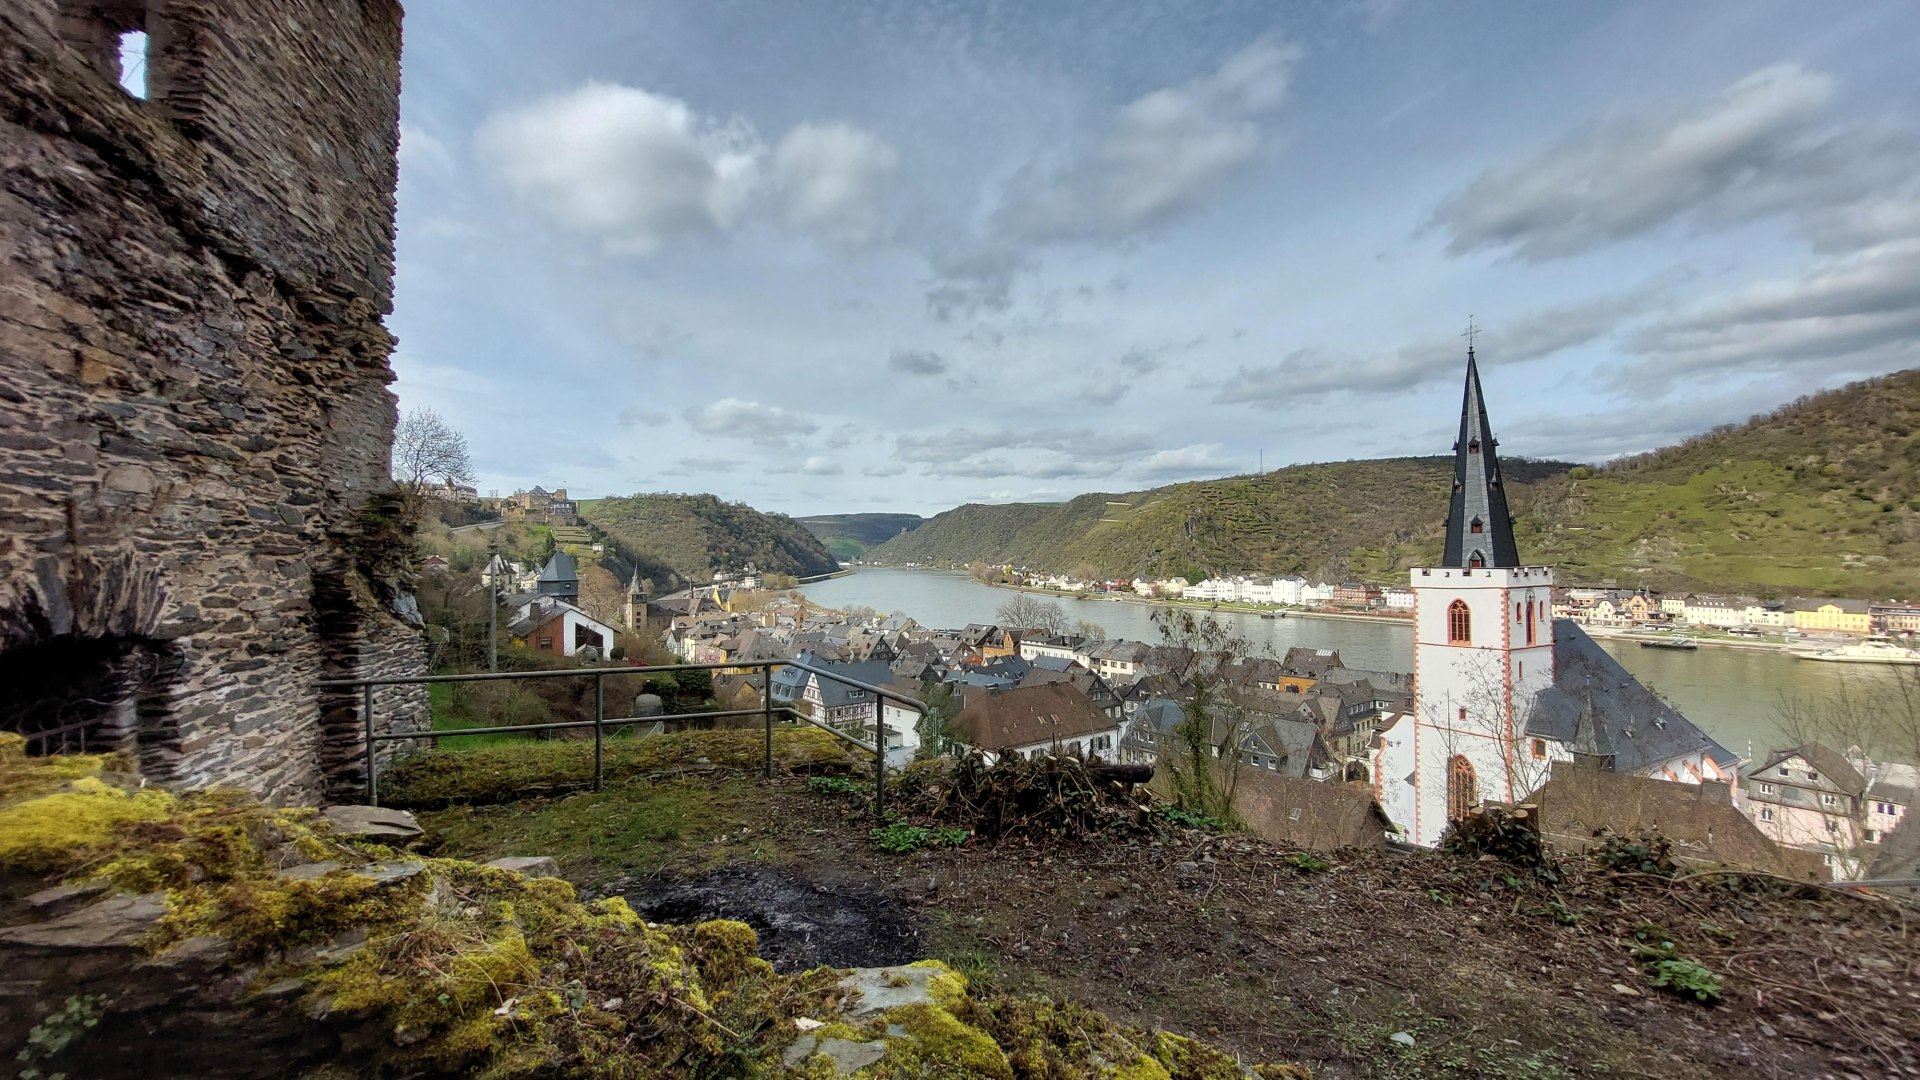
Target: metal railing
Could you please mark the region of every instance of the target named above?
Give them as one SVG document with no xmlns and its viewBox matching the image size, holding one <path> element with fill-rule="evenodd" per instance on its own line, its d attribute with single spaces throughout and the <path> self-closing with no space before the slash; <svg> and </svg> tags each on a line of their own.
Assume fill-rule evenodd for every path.
<svg viewBox="0 0 1920 1080">
<path fill-rule="evenodd" d="M 764 776 L 770 780 L 774 773 L 774 714 L 780 712 L 813 726 L 874 755 L 873 808 L 876 820 L 884 820 L 887 729 L 884 713 L 887 701 L 894 702 L 923 718 L 928 708 L 919 699 L 793 660 L 763 660 L 759 661 L 583 668 L 538 671 L 408 676 L 366 679 L 329 679 L 316 682 L 320 689 L 360 694 L 360 711 L 364 731 L 367 804 L 379 806 L 379 769 L 376 749 L 380 743 L 593 728 L 594 791 L 605 788 L 605 739 L 607 729 L 639 724 L 761 716 L 764 728 Z M 433 731 L 392 732 L 376 730 L 375 691 L 381 687 L 510 680 L 594 678 L 595 719 Z M 608 718 L 605 714 L 605 679 L 639 677 L 680 671 L 761 672 L 763 700 L 759 708 Z M 874 738 L 871 744 L 773 698 L 773 673 L 778 668 L 792 668 L 870 695 Z"/>
</svg>

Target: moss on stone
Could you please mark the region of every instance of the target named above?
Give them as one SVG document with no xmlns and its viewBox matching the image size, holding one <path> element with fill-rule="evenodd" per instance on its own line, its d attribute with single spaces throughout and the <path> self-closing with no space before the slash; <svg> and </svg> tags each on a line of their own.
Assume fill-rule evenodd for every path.
<svg viewBox="0 0 1920 1080">
<path fill-rule="evenodd" d="M 91 775 L 59 782 L 63 788 L 0 808 L 0 868 L 23 871 L 59 871 L 75 866 L 113 845 L 122 827 L 161 820 L 171 814 L 176 802 L 170 794 L 156 790 L 126 792 Z"/>
</svg>

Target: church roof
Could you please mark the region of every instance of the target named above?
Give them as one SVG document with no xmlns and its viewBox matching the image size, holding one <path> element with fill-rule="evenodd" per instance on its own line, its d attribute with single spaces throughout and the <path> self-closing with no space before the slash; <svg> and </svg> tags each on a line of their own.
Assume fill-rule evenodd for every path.
<svg viewBox="0 0 1920 1080">
<path fill-rule="evenodd" d="M 1454 449 L 1456 458 L 1442 565 L 1452 567 L 1515 567 L 1521 565 L 1496 452 L 1497 441 L 1491 432 L 1473 350 L 1469 348 L 1460 430 Z"/>
<path fill-rule="evenodd" d="M 1636 679 L 1572 620 L 1554 621 L 1555 683 L 1536 695 L 1526 721 L 1526 735 L 1557 740 L 1576 754 L 1609 760 L 1611 772 L 1642 773 L 1673 760 L 1700 752 L 1727 770 L 1739 759 Z"/>
<path fill-rule="evenodd" d="M 545 582 L 578 581 L 578 574 L 574 558 L 566 552 L 556 551 L 542 569 L 539 580 Z"/>
</svg>

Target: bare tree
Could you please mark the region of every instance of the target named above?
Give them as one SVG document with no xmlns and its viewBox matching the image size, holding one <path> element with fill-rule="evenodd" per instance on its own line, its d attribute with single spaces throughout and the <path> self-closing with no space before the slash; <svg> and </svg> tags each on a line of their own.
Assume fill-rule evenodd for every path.
<svg viewBox="0 0 1920 1080">
<path fill-rule="evenodd" d="M 1049 636 L 1064 634 L 1069 627 L 1069 620 L 1062 606 L 1056 601 L 1042 599 L 1022 594 L 1009 599 L 995 611 L 996 622 L 1001 626 L 1018 629 L 1038 631 Z"/>
<path fill-rule="evenodd" d="M 1158 764 L 1177 796 L 1190 809 L 1230 823 L 1237 823 L 1236 795 L 1239 772 L 1257 714 L 1241 705 L 1248 689 L 1243 680 L 1253 648 L 1248 640 L 1232 635 L 1225 624 L 1209 614 L 1196 615 L 1192 609 L 1168 607 L 1158 610 L 1151 616 L 1167 647 L 1168 674 L 1180 688 L 1183 719 L 1159 747 Z"/>
<path fill-rule="evenodd" d="M 1075 621 L 1070 631 L 1072 635 L 1091 640 L 1106 640 L 1107 632 L 1103 626 L 1090 620 L 1082 619 Z"/>
<path fill-rule="evenodd" d="M 1423 703 L 1423 720 L 1437 733 L 1449 757 L 1466 752 L 1471 741 L 1485 739 L 1496 745 L 1497 774 L 1487 779 L 1497 791 L 1503 789 L 1521 800 L 1542 786 L 1550 774 L 1550 761 L 1522 748 L 1524 717 L 1516 715 L 1515 698 L 1504 671 L 1504 659 L 1497 651 L 1478 654 L 1462 672 L 1465 687 L 1459 695 Z M 1486 762 L 1468 755 L 1478 768 Z"/>
<path fill-rule="evenodd" d="M 439 485 L 470 485 L 475 477 L 465 436 L 432 409 L 419 408 L 409 411 L 396 425 L 392 455 L 392 475 L 406 502 L 409 513 L 417 520 L 430 489 Z"/>
<path fill-rule="evenodd" d="M 1819 844 L 1831 847 L 1841 877 L 1861 877 L 1870 872 L 1888 821 L 1875 821 L 1874 810 L 1875 792 L 1908 784 L 1913 767 L 1920 764 L 1920 667 L 1899 666 L 1847 673 L 1832 691 L 1819 697 L 1784 697 L 1776 707 L 1781 732 L 1797 747 L 1820 746 L 1843 756 L 1859 773 L 1864 783 L 1862 790 L 1848 793 L 1838 806 L 1819 810 L 1821 818 L 1843 818 L 1839 830 L 1807 829 L 1805 837 L 1781 836 L 1797 846 Z"/>
</svg>

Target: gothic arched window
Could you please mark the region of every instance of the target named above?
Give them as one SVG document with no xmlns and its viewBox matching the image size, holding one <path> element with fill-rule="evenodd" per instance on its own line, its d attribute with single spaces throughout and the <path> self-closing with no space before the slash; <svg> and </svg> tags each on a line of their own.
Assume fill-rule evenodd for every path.
<svg viewBox="0 0 1920 1080">
<path fill-rule="evenodd" d="M 1471 644 L 1471 617 L 1468 607 L 1463 600 L 1456 599 L 1448 607 L 1448 644 L 1459 645 Z"/>
<path fill-rule="evenodd" d="M 1463 755 L 1454 755 L 1448 769 L 1447 808 L 1449 820 L 1456 821 L 1463 819 L 1478 802 L 1477 778 L 1472 764 Z"/>
<path fill-rule="evenodd" d="M 1527 644 L 1532 647 L 1536 642 L 1537 621 L 1535 617 L 1535 602 L 1533 598 L 1529 597 L 1526 603 L 1525 631 Z"/>
</svg>

